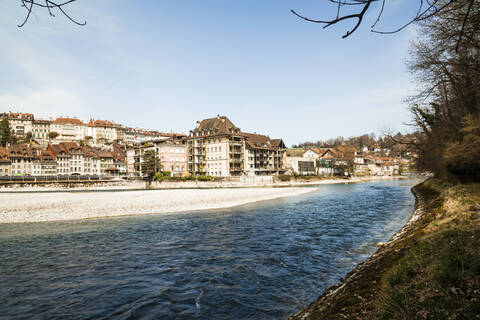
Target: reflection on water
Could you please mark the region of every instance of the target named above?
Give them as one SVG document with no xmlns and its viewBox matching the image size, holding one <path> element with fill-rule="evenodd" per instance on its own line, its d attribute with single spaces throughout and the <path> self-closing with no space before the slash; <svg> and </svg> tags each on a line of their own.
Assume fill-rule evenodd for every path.
<svg viewBox="0 0 480 320">
<path fill-rule="evenodd" d="M 406 221 L 413 211 L 414 200 L 409 188 L 418 181 L 413 180 L 341 185 L 321 186 L 318 191 L 300 196 L 248 205 L 232 209 L 167 215 L 130 217 L 64 222 L 0 225 L 0 314 L 6 317 L 30 319 L 33 315 L 37 318 L 119 318 L 180 319 L 283 318 L 316 299 L 321 292 L 374 252 L 376 242 L 388 240 Z"/>
</svg>

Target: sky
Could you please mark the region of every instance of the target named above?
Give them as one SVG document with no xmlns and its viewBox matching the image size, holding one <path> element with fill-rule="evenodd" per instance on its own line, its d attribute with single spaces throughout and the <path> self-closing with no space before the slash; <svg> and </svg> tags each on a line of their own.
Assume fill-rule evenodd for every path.
<svg viewBox="0 0 480 320">
<path fill-rule="evenodd" d="M 385 130 L 408 132 L 407 124 L 411 118 L 404 100 L 414 92 L 415 85 L 406 68 L 410 43 L 417 35 L 412 27 L 392 35 L 382 35 L 369 32 L 379 8 L 374 7 L 358 30 L 345 40 L 341 37 L 355 22 L 349 21 L 324 29 L 320 25 L 304 21 L 291 14 L 290 8 L 315 19 L 334 17 L 336 8 L 328 1 L 189 0 L 177 1 L 77 0 L 66 9 L 74 19 L 87 22 L 86 26 L 74 25 L 59 12 L 51 18 L 47 11 L 37 8 L 24 27 L 18 27 L 25 17 L 25 9 L 20 7 L 20 1 L 13 0 L 0 2 L 0 112 L 15 111 L 34 113 L 37 118 L 75 116 L 87 122 L 90 118 L 114 121 L 128 126 L 187 133 L 194 128 L 197 120 L 224 115 L 244 131 L 262 133 L 274 138 L 282 138 L 288 145 L 340 136 L 348 137 L 369 133 L 381 133 Z M 414 9 L 403 1 L 390 0 L 377 27 L 382 30 L 391 30 L 405 22 L 414 14 Z"/>
</svg>

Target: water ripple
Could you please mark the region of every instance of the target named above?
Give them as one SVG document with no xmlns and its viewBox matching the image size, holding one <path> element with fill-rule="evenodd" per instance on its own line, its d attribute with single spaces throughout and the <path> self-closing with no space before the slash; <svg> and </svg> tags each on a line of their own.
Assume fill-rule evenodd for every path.
<svg viewBox="0 0 480 320">
<path fill-rule="evenodd" d="M 27 319 L 159 319 L 274 319 L 283 318 L 316 299 L 322 290 L 336 282 L 357 264 L 373 253 L 377 242 L 386 240 L 401 227 L 412 213 L 414 200 L 409 190 L 414 181 L 408 182 L 404 181 L 322 186 L 316 192 L 296 197 L 258 203 L 232 209 L 163 216 L 159 215 L 64 222 L 54 222 L 0 226 L 0 314 L 2 318 Z"/>
</svg>

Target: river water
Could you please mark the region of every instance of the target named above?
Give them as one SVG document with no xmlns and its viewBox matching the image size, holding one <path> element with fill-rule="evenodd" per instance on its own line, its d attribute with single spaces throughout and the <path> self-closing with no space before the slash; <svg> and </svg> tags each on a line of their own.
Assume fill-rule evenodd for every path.
<svg viewBox="0 0 480 320">
<path fill-rule="evenodd" d="M 376 250 L 375 243 L 387 240 L 404 225 L 413 212 L 414 198 L 409 189 L 419 180 L 405 180 L 368 183 L 319 186 L 317 191 L 299 196 L 247 205 L 230 209 L 167 215 L 137 216 L 79 221 L 0 225 L 0 318 L 31 319 L 105 319 L 282 319 L 315 300 L 323 290 L 332 285 Z"/>
</svg>

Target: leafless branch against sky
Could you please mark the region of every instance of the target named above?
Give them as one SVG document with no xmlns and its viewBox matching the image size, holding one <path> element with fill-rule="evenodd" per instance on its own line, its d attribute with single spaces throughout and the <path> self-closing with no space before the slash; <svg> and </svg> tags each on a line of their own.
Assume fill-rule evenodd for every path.
<svg viewBox="0 0 480 320">
<path fill-rule="evenodd" d="M 86 25 L 86 21 L 80 22 L 72 17 L 67 10 L 68 5 L 76 1 L 77 0 L 71 0 L 60 2 L 56 1 L 44 0 L 20 0 L 20 5 L 27 11 L 24 19 L 22 23 L 17 26 L 22 28 L 28 21 L 36 8 L 46 9 L 51 17 L 55 17 L 54 11 L 58 11 L 72 22 L 78 25 L 82 26 Z"/>
<path fill-rule="evenodd" d="M 469 18 L 471 7 L 476 0 L 417 0 L 417 4 L 418 8 L 414 17 L 407 21 L 403 25 L 391 30 L 381 30 L 377 29 L 377 23 L 381 20 L 387 0 L 327 0 L 336 6 L 336 15 L 335 19 L 325 20 L 312 19 L 298 13 L 292 9 L 291 12 L 298 17 L 309 22 L 323 24 L 325 28 L 346 20 L 356 20 L 356 24 L 342 36 L 345 38 L 354 33 L 361 24 L 364 18 L 366 13 L 376 7 L 378 10 L 377 18 L 370 28 L 372 32 L 383 34 L 391 34 L 399 32 L 408 26 L 416 22 L 421 22 L 450 9 L 454 4 L 459 4 L 461 8 L 464 6 L 468 8 L 465 13 L 463 19 L 464 22 L 459 34 L 457 42 L 457 50 L 460 43 L 465 32 L 465 23 Z M 344 9 L 353 6 L 361 7 L 358 12 L 350 14 L 342 14 Z M 373 4 L 379 4 L 376 6 Z"/>
</svg>

